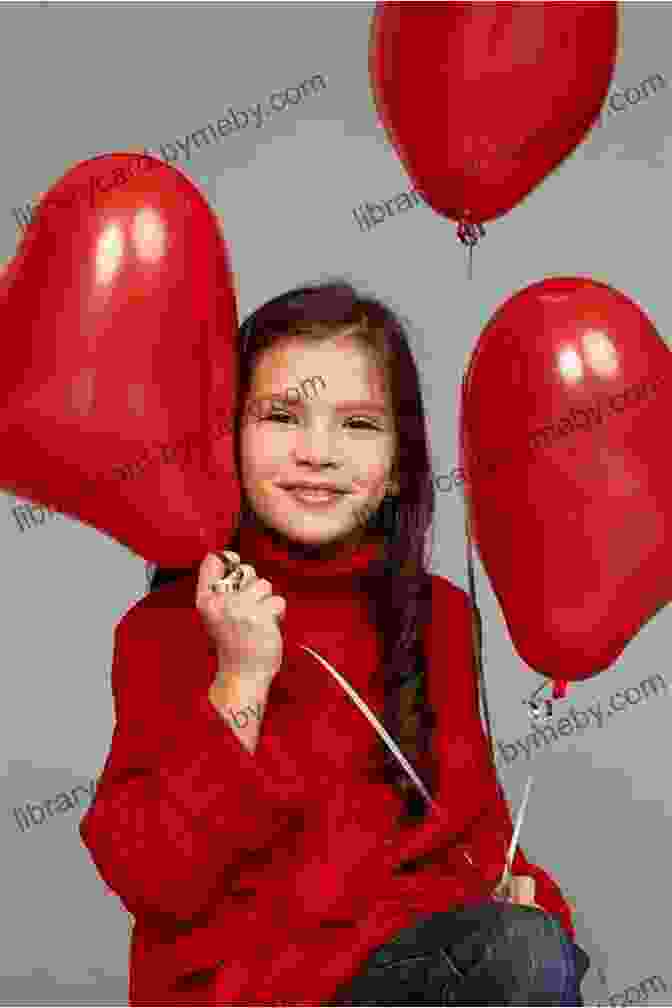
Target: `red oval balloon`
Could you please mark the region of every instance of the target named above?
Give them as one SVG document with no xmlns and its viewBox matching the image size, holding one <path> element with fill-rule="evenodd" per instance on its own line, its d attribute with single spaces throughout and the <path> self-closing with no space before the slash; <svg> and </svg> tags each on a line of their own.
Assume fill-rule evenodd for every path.
<svg viewBox="0 0 672 1008">
<path fill-rule="evenodd" d="M 2 279 L 0 291 L 0 330 L 6 335 L 0 379 L 0 487 L 77 518 L 114 537 L 150 561 L 169 567 L 189 566 L 228 540 L 240 504 L 230 420 L 235 405 L 238 316 L 230 258 L 216 217 L 188 177 L 153 157 L 114 152 L 75 166 L 45 195 Z"/>
<path fill-rule="evenodd" d="M 512 209 L 575 148 L 598 117 L 612 80 L 617 48 L 618 15 L 616 3 L 447 3 L 421 4 L 377 2 L 372 21 L 369 55 L 370 78 L 378 115 L 404 167 L 419 192 L 435 211 L 454 220 L 478 223 L 497 218 Z"/>
<path fill-rule="evenodd" d="M 460 423 L 460 451 L 473 538 L 503 613 L 517 653 L 536 671 L 557 680 L 583 680 L 609 667 L 646 621 L 672 597 L 672 468 L 664 462 L 671 420 L 672 353 L 640 307 L 619 291 L 587 278 L 548 278 L 515 294 L 499 308 L 482 332 L 463 381 Z"/>
</svg>

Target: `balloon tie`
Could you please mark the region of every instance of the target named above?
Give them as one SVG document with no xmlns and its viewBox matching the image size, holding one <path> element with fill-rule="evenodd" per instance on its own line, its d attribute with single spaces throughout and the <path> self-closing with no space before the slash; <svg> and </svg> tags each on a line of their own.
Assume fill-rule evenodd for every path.
<svg viewBox="0 0 672 1008">
<path fill-rule="evenodd" d="M 568 685 L 568 680 L 558 679 L 559 680 L 554 680 L 553 699 L 563 699 L 566 697 Z"/>
<path fill-rule="evenodd" d="M 463 245 L 468 246 L 468 277 L 471 281 L 472 273 L 472 256 L 473 248 L 478 242 L 480 238 L 485 236 L 485 230 L 482 224 L 470 221 L 467 217 L 463 217 L 459 222 L 457 228 L 457 236 Z"/>
</svg>

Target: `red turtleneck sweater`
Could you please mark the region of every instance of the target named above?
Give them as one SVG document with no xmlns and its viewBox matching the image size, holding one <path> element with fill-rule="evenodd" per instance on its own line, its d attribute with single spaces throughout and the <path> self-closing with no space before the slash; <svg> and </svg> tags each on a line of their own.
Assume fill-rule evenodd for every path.
<svg viewBox="0 0 672 1008">
<path fill-rule="evenodd" d="M 243 528 L 239 554 L 286 599 L 283 663 L 269 690 L 257 748 L 251 755 L 207 697 L 217 670 L 217 655 L 195 607 L 196 577 L 191 576 L 153 591 L 130 609 L 116 627 L 112 675 L 116 722 L 111 746 L 94 800 L 82 819 L 79 832 L 101 876 L 135 918 L 129 968 L 130 1005 L 320 1005 L 360 970 L 367 955 L 421 915 L 479 902 L 501 874 L 512 833 L 510 811 L 498 794 L 477 706 L 468 595 L 445 578 L 432 575 L 432 620 L 422 641 L 428 664 L 427 696 L 437 716 L 433 748 L 439 771 L 434 807 L 419 825 L 399 826 L 402 801 L 380 775 L 382 756 L 378 734 L 327 670 L 299 644 L 310 646 L 344 675 L 382 721 L 383 697 L 373 678 L 382 656 L 382 638 L 369 619 L 366 598 L 355 587 L 354 574 L 365 569 L 380 547 L 371 541 L 327 561 L 297 560 L 265 532 Z M 569 909 L 553 877 L 527 860 L 519 847 L 513 873 L 536 878 L 536 902 L 559 917 L 570 938 L 575 938 Z M 401 863 L 424 857 L 416 871 L 398 871 Z"/>
</svg>

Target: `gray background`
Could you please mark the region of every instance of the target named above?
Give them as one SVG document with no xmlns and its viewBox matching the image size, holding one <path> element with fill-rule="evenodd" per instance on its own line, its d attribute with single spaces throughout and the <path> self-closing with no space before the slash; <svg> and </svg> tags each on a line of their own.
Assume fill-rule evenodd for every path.
<svg viewBox="0 0 672 1008">
<path fill-rule="evenodd" d="M 0 90 L 4 121 L 0 221 L 0 261 L 12 257 L 19 237 L 12 210 L 46 190 L 75 163 L 98 153 L 170 143 L 228 114 L 322 73 L 327 86 L 263 120 L 175 162 L 203 189 L 223 220 L 238 281 L 240 317 L 290 287 L 341 273 L 412 320 L 413 348 L 421 369 L 437 476 L 457 464 L 457 407 L 460 377 L 482 328 L 499 304 L 517 290 L 548 275 L 586 274 L 619 288 L 642 305 L 667 340 L 671 322 L 668 243 L 671 86 L 609 113 L 557 172 L 510 214 L 486 227 L 487 238 L 475 252 L 473 281 L 466 281 L 466 253 L 455 237 L 455 226 L 423 204 L 362 233 L 351 212 L 364 201 L 381 202 L 413 188 L 377 120 L 368 77 L 368 37 L 373 4 L 302 5 L 4 6 L 0 11 Z M 144 561 L 99 532 L 56 514 L 21 532 L 11 511 L 16 499 L 5 493 L 0 531 L 5 616 L 0 644 L 6 699 L 0 711 L 3 804 L 0 972 L 2 1004 L 127 1004 L 128 916 L 100 879 L 79 838 L 78 823 L 89 800 L 21 833 L 12 810 L 95 780 L 109 751 L 113 722 L 110 676 L 113 626 L 145 591 Z M 577 938 L 594 960 L 583 987 L 586 1003 L 671 1003 L 646 977 L 667 977 L 670 822 L 667 688 L 644 695 L 638 688 L 620 715 L 499 767 L 514 814 L 529 773 L 536 776 L 521 840 L 529 858 L 549 869 L 577 909 Z M 524 701 L 543 680 L 517 657 L 486 576 L 477 561 L 478 598 L 485 624 L 486 677 L 494 737 L 508 744 L 534 728 Z M 573 705 L 581 711 L 660 672 L 666 681 L 672 616 L 669 606 L 642 630 L 609 672 L 570 689 L 566 700 L 554 703 L 553 724 Z M 633 88 L 657 72 L 672 81 L 670 5 L 620 4 L 622 40 L 612 91 Z M 467 588 L 462 492 L 439 493 L 433 570 Z"/>
</svg>

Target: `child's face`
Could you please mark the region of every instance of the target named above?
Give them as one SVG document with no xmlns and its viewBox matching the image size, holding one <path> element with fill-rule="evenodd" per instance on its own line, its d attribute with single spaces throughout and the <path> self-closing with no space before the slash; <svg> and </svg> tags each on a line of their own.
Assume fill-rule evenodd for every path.
<svg viewBox="0 0 672 1008">
<path fill-rule="evenodd" d="M 341 540 L 357 541 L 367 516 L 375 511 L 387 492 L 398 492 L 398 484 L 388 485 L 397 447 L 395 421 L 384 385 L 384 375 L 373 354 L 352 337 L 340 335 L 316 343 L 290 337 L 277 342 L 258 358 L 245 410 L 241 433 L 242 484 L 253 511 L 268 525 L 291 540 L 313 546 Z M 326 504 L 314 504 L 300 499 L 282 487 L 299 482 L 333 484 L 347 492 L 330 497 Z"/>
</svg>

